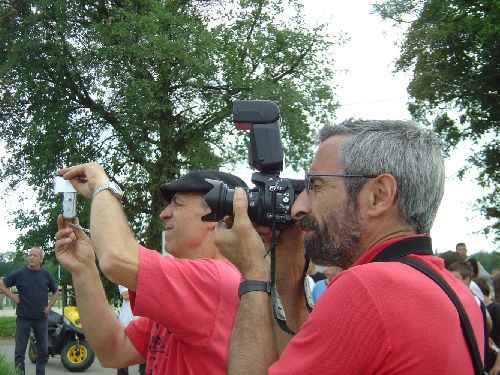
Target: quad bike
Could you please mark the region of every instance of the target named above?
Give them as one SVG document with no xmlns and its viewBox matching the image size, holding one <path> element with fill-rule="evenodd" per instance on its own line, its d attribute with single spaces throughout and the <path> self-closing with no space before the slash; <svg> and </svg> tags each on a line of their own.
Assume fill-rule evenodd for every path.
<svg viewBox="0 0 500 375">
<path fill-rule="evenodd" d="M 66 306 L 63 310 L 63 315 L 51 311 L 48 316 L 48 351 L 50 356 L 61 355 L 61 361 L 64 367 L 71 372 L 83 372 L 91 366 L 95 358 L 95 354 L 87 341 L 81 329 L 82 328 L 77 307 L 73 306 Z M 29 341 L 28 356 L 32 363 L 36 363 L 37 357 L 36 341 L 33 332 L 31 332 Z"/>
</svg>

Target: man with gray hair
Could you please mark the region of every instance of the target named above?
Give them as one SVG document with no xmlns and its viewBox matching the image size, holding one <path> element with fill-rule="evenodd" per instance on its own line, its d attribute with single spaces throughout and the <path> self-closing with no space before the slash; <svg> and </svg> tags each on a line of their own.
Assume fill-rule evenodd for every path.
<svg viewBox="0 0 500 375">
<path fill-rule="evenodd" d="M 51 273 L 41 267 L 44 256 L 43 250 L 37 247 L 33 247 L 30 251 L 28 257 L 28 266 L 16 270 L 11 273 L 0 281 L 0 290 L 17 305 L 16 310 L 15 364 L 18 371 L 21 375 L 25 374 L 25 356 L 30 330 L 33 330 L 36 339 L 37 351 L 36 374 L 41 375 L 45 374 L 45 367 L 48 360 L 48 328 L 47 317 L 52 307 L 59 296 L 58 287 Z M 18 294 L 13 293 L 10 288 L 16 285 Z M 50 301 L 48 303 L 48 294 L 49 290 L 52 294 Z"/>
<path fill-rule="evenodd" d="M 479 351 L 483 353 L 483 334 L 481 313 L 471 293 L 461 282 L 444 269 L 443 261 L 433 255 L 429 233 L 443 195 L 445 175 L 440 143 L 433 133 L 411 122 L 348 120 L 338 125 L 324 127 L 320 133 L 320 145 L 306 178 L 306 189 L 295 202 L 292 212 L 305 233 L 305 252 L 315 264 L 340 266 L 345 270 L 333 279 L 300 331 L 289 343 L 279 359 L 274 345 L 269 292 L 258 286 L 270 278 L 262 257 L 263 245 L 248 220 L 246 195 L 241 188 L 235 191 L 233 226 L 220 222 L 216 232 L 216 242 L 221 250 L 242 272 L 245 293 L 242 297 L 230 347 L 229 374 L 304 374 L 315 373 L 350 374 L 474 374 L 472 358 L 462 332 L 460 319 L 454 304 L 438 284 L 408 263 L 423 265 L 442 278 L 458 296 L 469 318 Z"/>
</svg>

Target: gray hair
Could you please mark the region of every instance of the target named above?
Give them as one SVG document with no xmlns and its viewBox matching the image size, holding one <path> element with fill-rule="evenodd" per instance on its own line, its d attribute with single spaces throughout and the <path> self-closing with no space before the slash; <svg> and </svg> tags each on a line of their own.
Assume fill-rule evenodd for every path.
<svg viewBox="0 0 500 375">
<path fill-rule="evenodd" d="M 392 175 L 397 183 L 397 192 L 395 200 L 399 207 L 402 221 L 413 228 L 418 234 L 428 234 L 432 226 L 444 192 L 445 174 L 441 143 L 432 130 L 424 128 L 410 121 L 376 120 L 365 120 L 349 119 L 337 125 L 326 125 L 319 131 L 319 141 L 323 142 L 330 137 L 344 135 L 350 137 L 342 144 L 340 160 L 345 173 L 360 174 L 372 174 L 377 175 L 386 173 Z M 363 178 L 344 179 L 348 196 L 352 199 L 356 198 L 360 190 L 367 180 Z"/>
</svg>

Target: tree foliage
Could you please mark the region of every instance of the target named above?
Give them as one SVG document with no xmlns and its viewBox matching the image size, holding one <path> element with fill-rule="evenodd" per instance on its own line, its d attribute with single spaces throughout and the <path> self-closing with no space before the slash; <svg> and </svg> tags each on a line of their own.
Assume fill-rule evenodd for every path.
<svg viewBox="0 0 500 375">
<path fill-rule="evenodd" d="M 376 12 L 386 19 L 394 20 L 398 25 L 408 25 L 401 46 L 401 55 L 396 63 L 396 70 L 414 72 L 408 90 L 412 99 L 409 105 L 409 110 L 416 119 L 425 122 L 431 122 L 438 133 L 442 135 L 449 150 L 462 140 L 469 139 L 481 146 L 480 151 L 469 159 L 470 164 L 479 170 L 478 183 L 490 192 L 479 200 L 479 208 L 486 218 L 495 220 L 492 228 L 498 240 L 500 233 L 500 144 L 498 138 L 500 126 L 500 0 L 473 1 L 455 0 L 448 1 L 434 0 L 387 0 L 373 6 Z"/>
<path fill-rule="evenodd" d="M 15 213 L 15 225 L 27 231 L 17 243 L 18 248 L 39 245 L 51 251 L 59 200 L 51 193 L 52 176 L 57 167 L 95 160 L 103 164 L 111 179 L 121 184 L 126 194 L 123 207 L 139 240 L 151 248 L 160 248 L 161 226 L 158 217 L 163 205 L 159 192 L 160 184 L 174 179 L 191 169 L 215 168 L 246 158 L 245 136 L 235 132 L 230 121 L 230 111 L 233 99 L 271 99 L 280 105 L 283 117 L 282 132 L 290 163 L 296 167 L 306 162 L 314 123 L 327 121 L 336 109 L 331 83 L 334 73 L 330 60 L 331 49 L 339 42 L 326 35 L 323 26 L 308 30 L 303 23 L 300 4 L 297 0 L 281 1 L 250 0 L 232 1 L 110 0 L 106 1 L 77 0 L 6 0 L 0 4 L 0 139 L 5 142 L 9 157 L 2 161 L 0 179 L 8 180 L 12 189 L 25 182 L 37 195 L 38 203 L 34 209 Z M 82 226 L 88 225 L 88 205 L 80 201 L 79 208 Z"/>
<path fill-rule="evenodd" d="M 500 253 L 498 252 L 485 252 L 481 251 L 476 253 L 471 256 L 472 257 L 478 260 L 486 270 L 490 273 L 494 270 L 496 269 L 500 269 Z"/>
</svg>

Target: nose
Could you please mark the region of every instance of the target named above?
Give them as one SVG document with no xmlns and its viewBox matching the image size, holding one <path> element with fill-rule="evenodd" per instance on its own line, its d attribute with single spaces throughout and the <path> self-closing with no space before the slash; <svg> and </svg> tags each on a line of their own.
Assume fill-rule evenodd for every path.
<svg viewBox="0 0 500 375">
<path fill-rule="evenodd" d="M 173 210 L 171 204 L 168 204 L 163 210 L 160 214 L 160 219 L 164 221 L 165 221 L 172 217 Z"/>
<path fill-rule="evenodd" d="M 303 190 L 295 201 L 292 208 L 292 217 L 296 220 L 298 220 L 304 216 L 305 216 L 311 213 L 311 199 L 310 194 L 308 194 L 304 189 L 304 192 Z"/>
</svg>

